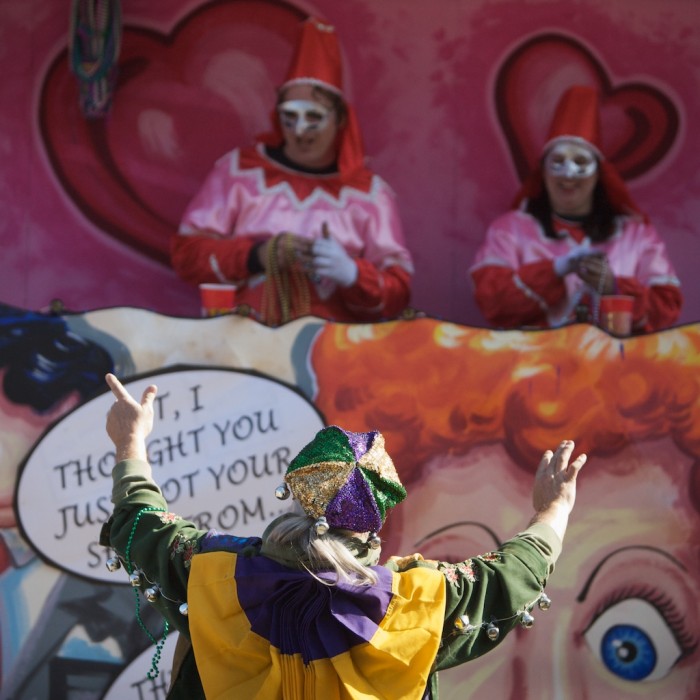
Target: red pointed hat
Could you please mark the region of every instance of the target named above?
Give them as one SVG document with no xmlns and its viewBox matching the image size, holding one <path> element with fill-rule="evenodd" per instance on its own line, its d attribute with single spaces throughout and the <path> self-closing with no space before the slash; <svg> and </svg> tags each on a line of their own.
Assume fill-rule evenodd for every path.
<svg viewBox="0 0 700 700">
<path fill-rule="evenodd" d="M 583 142 L 594 150 L 599 159 L 603 158 L 600 146 L 600 132 L 599 97 L 596 89 L 586 86 L 573 86 L 566 91 L 558 103 L 551 125 L 547 141 L 542 150 L 543 155 L 556 143 L 563 140 Z"/>
<path fill-rule="evenodd" d="M 601 147 L 601 132 L 598 90 L 587 86 L 572 86 L 562 95 L 555 111 L 547 140 L 541 151 L 542 158 L 556 143 L 563 141 L 573 141 L 592 149 L 599 160 L 599 179 L 614 210 L 621 213 L 636 214 L 647 218 L 632 199 L 622 178 L 614 165 L 604 157 Z M 539 196 L 544 186 L 542 174 L 542 165 L 541 160 L 525 180 L 513 203 L 516 208 L 521 206 L 524 200 Z"/>
<path fill-rule="evenodd" d="M 354 110 L 345 97 L 343 89 L 343 68 L 339 42 L 334 26 L 315 17 L 310 17 L 302 23 L 299 38 L 287 76 L 280 90 L 299 84 L 308 84 L 327 89 L 343 98 L 347 112 L 345 122 L 339 133 L 337 146 L 338 156 L 338 168 L 341 175 L 346 177 L 351 176 L 355 187 L 368 191 L 371 184 L 371 173 L 365 168 L 365 152 L 358 121 Z M 276 112 L 273 116 L 274 133 L 260 137 L 263 142 L 273 145 L 279 145 L 284 140 Z"/>
<path fill-rule="evenodd" d="M 338 39 L 334 27 L 314 17 L 310 17 L 302 24 L 300 36 L 287 76 L 282 88 L 295 84 L 310 84 L 322 87 L 343 96 L 343 87 L 342 62 Z"/>
</svg>

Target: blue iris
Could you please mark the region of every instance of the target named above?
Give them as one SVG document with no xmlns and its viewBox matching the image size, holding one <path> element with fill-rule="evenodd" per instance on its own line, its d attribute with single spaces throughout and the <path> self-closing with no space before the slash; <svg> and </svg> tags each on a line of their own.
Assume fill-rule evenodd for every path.
<svg viewBox="0 0 700 700">
<path fill-rule="evenodd" d="M 619 624 L 610 628 L 601 640 L 601 652 L 602 660 L 611 672 L 624 679 L 634 681 L 644 679 L 653 671 L 657 661 L 657 653 L 652 641 L 646 633 L 637 627 L 626 624 Z"/>
</svg>

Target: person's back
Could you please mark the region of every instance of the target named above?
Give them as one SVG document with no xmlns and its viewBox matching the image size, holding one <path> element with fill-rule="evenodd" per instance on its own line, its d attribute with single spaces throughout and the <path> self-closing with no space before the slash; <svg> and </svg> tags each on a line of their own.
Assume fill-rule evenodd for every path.
<svg viewBox="0 0 700 700">
<path fill-rule="evenodd" d="M 133 584 L 145 590 L 150 601 L 190 644 L 174 673 L 169 698 L 224 698 L 358 700 L 366 697 L 407 700 L 437 697 L 437 672 L 489 652 L 517 625 L 532 625 L 531 609 L 546 599 L 544 585 L 558 555 L 575 496 L 576 475 L 586 459 L 583 455 L 569 465 L 574 443 L 565 440 L 555 452 L 545 452 L 537 474 L 533 496 L 536 512 L 527 529 L 492 552 L 457 563 L 425 561 L 418 555 L 392 559 L 380 567 L 381 543 L 378 534 L 390 509 L 404 499 L 406 494 L 379 432 L 353 433 L 334 426 L 324 428 L 289 464 L 277 497 L 293 496 L 303 514 L 287 513 L 274 520 L 260 538 L 243 538 L 198 530 L 194 524 L 170 513 L 146 461 L 145 440 L 152 427 L 155 386 L 148 387 L 138 404 L 112 374 L 106 378 L 116 398 L 108 416 L 107 430 L 116 447 L 113 494 L 114 510 L 99 540 L 118 554 L 110 569 L 123 562 Z M 163 637 L 155 652 L 153 668 L 157 669 Z"/>
</svg>

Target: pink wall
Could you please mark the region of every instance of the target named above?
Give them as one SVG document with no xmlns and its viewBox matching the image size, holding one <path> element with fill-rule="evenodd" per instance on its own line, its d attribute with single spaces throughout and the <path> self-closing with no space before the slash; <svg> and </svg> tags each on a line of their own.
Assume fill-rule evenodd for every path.
<svg viewBox="0 0 700 700">
<path fill-rule="evenodd" d="M 141 59 L 123 71 L 111 117 L 103 123 L 87 125 L 77 109 L 77 89 L 66 58 L 70 3 L 0 0 L 0 59 L 4 67 L 0 89 L 0 194 L 4 216 L 0 224 L 3 247 L 0 302 L 40 310 L 57 296 L 72 310 L 134 305 L 176 315 L 197 315 L 198 304 L 194 291 L 176 278 L 166 265 L 144 254 L 143 245 L 162 252 L 182 210 L 215 156 L 263 129 L 289 54 L 288 24 L 300 11 L 321 14 L 336 25 L 345 49 L 348 87 L 358 112 L 372 164 L 397 190 L 409 245 L 417 261 L 413 304 L 431 315 L 480 326 L 465 272 L 490 220 L 506 208 L 517 187 L 518 175 L 496 99 L 510 106 L 510 127 L 524 149 L 542 142 L 558 94 L 573 81 L 599 85 L 607 91 L 603 115 L 609 145 L 637 140 L 630 189 L 665 238 L 683 284 L 686 302 L 680 322 L 700 320 L 700 285 L 694 267 L 699 252 L 700 182 L 695 161 L 700 139 L 691 118 L 700 113 L 700 4 L 693 0 L 585 0 L 573 4 L 550 0 L 482 0 L 430 3 L 419 0 L 322 0 L 312 3 L 166 1 L 123 0 L 124 28 L 122 56 Z M 624 110 L 631 107 L 652 120 L 651 135 L 635 132 Z M 678 117 L 678 129 L 669 127 L 654 95 L 663 97 Z M 506 62 L 521 47 L 519 63 Z"/>
</svg>

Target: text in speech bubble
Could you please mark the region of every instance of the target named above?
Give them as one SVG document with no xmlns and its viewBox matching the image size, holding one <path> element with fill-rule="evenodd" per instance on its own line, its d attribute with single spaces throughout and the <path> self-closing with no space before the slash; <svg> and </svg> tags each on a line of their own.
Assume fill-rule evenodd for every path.
<svg viewBox="0 0 700 700">
<path fill-rule="evenodd" d="M 204 530 L 214 529 L 242 536 L 259 535 L 274 517 L 290 508 L 290 501 L 280 502 L 274 495 L 290 461 L 324 424 L 315 406 L 294 388 L 273 379 L 242 371 L 214 369 L 182 369 L 124 383 L 137 401 L 150 383 L 158 385 L 153 433 L 147 438 L 147 449 L 154 476 L 171 510 Z M 114 448 L 105 430 L 106 415 L 115 398 L 110 391 L 78 407 L 47 431 L 26 460 L 18 480 L 15 505 L 21 529 L 36 550 L 53 565 L 81 576 L 108 582 L 128 584 L 128 578 L 112 576 L 104 565 L 111 552 L 98 544 L 100 528 L 111 514 L 112 469 L 115 463 Z"/>
</svg>

